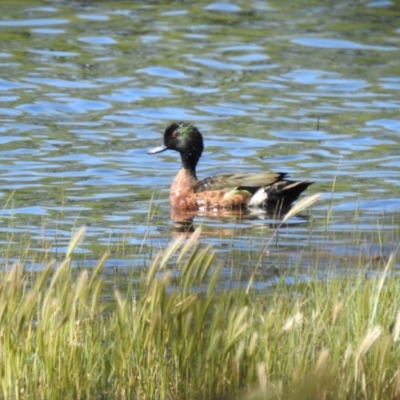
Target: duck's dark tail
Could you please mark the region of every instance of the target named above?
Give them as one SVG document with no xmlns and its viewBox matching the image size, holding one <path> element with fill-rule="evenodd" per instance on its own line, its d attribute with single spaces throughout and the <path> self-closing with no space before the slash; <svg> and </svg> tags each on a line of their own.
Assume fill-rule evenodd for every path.
<svg viewBox="0 0 400 400">
<path fill-rule="evenodd" d="M 268 196 L 267 203 L 266 205 L 270 206 L 274 204 L 279 204 L 283 206 L 286 206 L 297 200 L 301 193 L 307 189 L 314 182 L 309 180 L 303 181 L 298 181 L 282 180 L 270 186 L 265 188 Z"/>
</svg>

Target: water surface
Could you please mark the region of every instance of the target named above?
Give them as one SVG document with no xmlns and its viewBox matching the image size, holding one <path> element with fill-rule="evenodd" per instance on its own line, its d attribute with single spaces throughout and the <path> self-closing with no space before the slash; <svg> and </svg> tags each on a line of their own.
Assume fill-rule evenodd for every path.
<svg viewBox="0 0 400 400">
<path fill-rule="evenodd" d="M 174 120 L 194 122 L 204 134 L 206 148 L 197 171 L 200 178 L 217 172 L 274 170 L 291 173 L 292 178 L 316 180 L 307 193 L 324 192 L 323 198 L 310 210 L 290 220 L 271 241 L 278 221 L 262 213 L 244 216 L 230 215 L 218 216 L 199 214 L 193 224 L 203 228 L 202 243 L 212 244 L 226 267 L 227 276 L 232 273 L 230 266 L 241 260 L 243 280 L 263 253 L 261 270 L 290 272 L 294 267 L 309 268 L 318 256 L 321 275 L 326 267 L 344 268 L 361 255 L 367 263 L 382 255 L 386 258 L 397 246 L 400 195 L 398 138 L 400 133 L 399 2 L 391 2 L 235 1 L 229 3 L 201 1 L 191 4 L 176 2 L 143 4 L 115 2 L 26 1 L 17 5 L 1 4 L 0 35 L 0 176 L 2 205 L 0 238 L 3 258 L 10 262 L 23 257 L 37 269 L 37 252 L 49 258 L 64 254 L 72 231 L 85 223 L 88 227 L 87 240 L 79 247 L 81 265 L 90 266 L 107 248 L 112 252 L 106 267 L 139 270 L 147 266 L 151 257 L 177 234 L 170 216 L 168 188 L 179 167 L 178 155 L 171 152 L 149 157 L 147 150 L 159 144 L 165 127 Z"/>
</svg>

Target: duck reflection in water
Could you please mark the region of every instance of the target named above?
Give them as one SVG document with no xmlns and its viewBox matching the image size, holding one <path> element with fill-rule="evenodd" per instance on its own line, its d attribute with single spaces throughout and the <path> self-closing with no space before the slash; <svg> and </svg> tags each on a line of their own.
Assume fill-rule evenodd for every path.
<svg viewBox="0 0 400 400">
<path fill-rule="evenodd" d="M 262 221 L 263 226 L 271 229 L 275 229 L 282 226 L 282 218 L 292 209 L 292 205 L 288 205 L 283 208 L 277 209 L 249 209 L 245 208 L 241 209 L 221 209 L 213 211 L 208 210 L 204 211 L 194 210 L 183 210 L 171 208 L 170 216 L 173 223 L 173 229 L 178 233 L 192 233 L 195 229 L 193 222 L 195 217 L 219 219 L 224 224 L 230 223 L 245 224 L 241 227 L 245 228 L 246 221 L 255 220 Z M 232 227 L 225 227 L 218 230 L 219 234 L 226 236 L 232 234 Z M 307 222 L 309 217 L 297 213 L 296 216 L 301 222 Z M 285 224 L 285 227 L 298 226 L 298 223 L 294 224 Z M 215 228 L 211 234 L 215 236 Z M 206 234 L 205 230 L 202 234 Z"/>
</svg>

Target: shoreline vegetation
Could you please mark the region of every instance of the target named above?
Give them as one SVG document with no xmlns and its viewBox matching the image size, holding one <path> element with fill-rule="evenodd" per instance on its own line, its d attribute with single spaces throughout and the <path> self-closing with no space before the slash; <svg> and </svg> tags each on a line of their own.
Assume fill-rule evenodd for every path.
<svg viewBox="0 0 400 400">
<path fill-rule="evenodd" d="M 188 239 L 178 238 L 153 259 L 150 267 L 143 273 L 139 295 L 131 288 L 123 292 L 114 290 L 112 306 L 104 300 L 105 283 L 102 268 L 109 254 L 102 255 L 94 268 L 79 270 L 71 267 L 74 250 L 84 238 L 86 228 L 81 228 L 72 238 L 63 261 L 57 264 L 50 262 L 42 272 L 30 272 L 17 263 L 8 271 L 3 271 L 0 283 L 0 397 L 6 399 L 87 399 L 242 399 L 246 400 L 277 399 L 400 399 L 400 328 L 399 277 L 392 273 L 396 255 L 392 254 L 376 275 L 367 275 L 367 265 L 355 265 L 359 272 L 348 276 L 332 271 L 330 278 L 321 280 L 311 274 L 307 280 L 297 278 L 291 286 L 282 279 L 268 293 L 249 286 L 223 290 L 218 286 L 222 264 L 216 260 L 213 249 L 200 243 L 200 229 L 196 230 Z M 180 274 L 172 274 L 170 268 L 172 261 Z"/>
</svg>

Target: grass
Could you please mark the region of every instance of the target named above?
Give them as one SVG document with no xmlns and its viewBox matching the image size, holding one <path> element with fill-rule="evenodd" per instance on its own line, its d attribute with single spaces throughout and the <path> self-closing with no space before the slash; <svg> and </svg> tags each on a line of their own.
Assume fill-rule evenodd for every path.
<svg viewBox="0 0 400 400">
<path fill-rule="evenodd" d="M 211 247 L 201 245 L 199 229 L 188 239 L 179 238 L 155 257 L 141 280 L 140 297 L 131 292 L 114 291 L 112 304 L 104 299 L 108 293 L 103 280 L 102 268 L 109 254 L 104 254 L 93 269 L 75 270 L 71 265 L 74 249 L 84 239 L 85 229 L 80 229 L 72 238 L 63 261 L 57 264 L 51 261 L 43 271 L 34 273 L 17 264 L 2 274 L 0 284 L 0 398 L 9 399 L 110 399 L 364 399 L 400 399 L 400 322 L 399 279 L 392 271 L 395 259 L 394 254 L 375 277 L 367 277 L 365 268 L 355 275 L 332 274 L 322 281 L 311 274 L 307 280 L 299 278 L 290 286 L 281 279 L 272 291 L 260 292 L 250 286 L 227 291 L 220 288 L 221 263 L 217 261 Z M 171 262 L 179 274 L 171 272 Z"/>
</svg>

